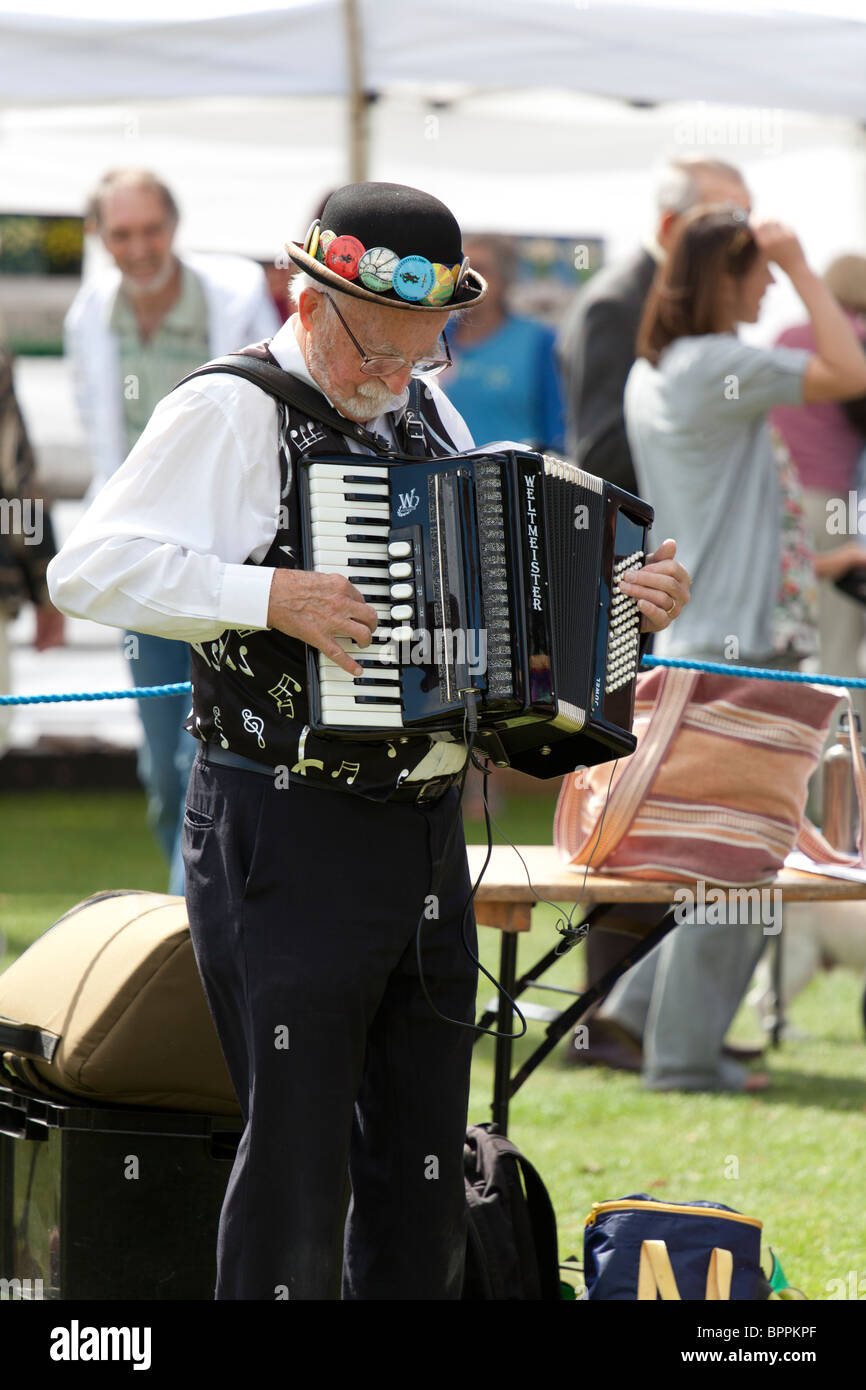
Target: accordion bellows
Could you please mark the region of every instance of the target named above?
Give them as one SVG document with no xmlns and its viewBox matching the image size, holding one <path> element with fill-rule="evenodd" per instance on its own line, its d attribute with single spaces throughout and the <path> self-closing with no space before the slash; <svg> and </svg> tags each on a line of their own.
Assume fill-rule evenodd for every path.
<svg viewBox="0 0 866 1390">
<path fill-rule="evenodd" d="M 565 778 L 556 810 L 554 840 L 562 855 L 575 865 L 591 864 L 592 871 L 659 881 L 708 881 L 725 886 L 770 883 L 801 835 L 809 779 L 817 765 L 839 694 L 804 684 L 659 668 L 638 677 L 635 706 L 636 752 L 614 765 L 604 764 Z"/>
</svg>

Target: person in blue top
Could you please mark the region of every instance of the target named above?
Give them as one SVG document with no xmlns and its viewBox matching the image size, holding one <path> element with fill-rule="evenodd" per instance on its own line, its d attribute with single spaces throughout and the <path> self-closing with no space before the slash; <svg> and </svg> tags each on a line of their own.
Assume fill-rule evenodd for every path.
<svg viewBox="0 0 866 1390">
<path fill-rule="evenodd" d="M 516 256 L 513 242 L 504 236 L 468 238 L 464 248 L 474 268 L 477 262 L 489 286 L 488 297 L 457 323 L 450 346 L 455 366 L 442 376 L 442 385 L 479 444 L 508 439 L 542 450 L 564 451 L 564 405 L 554 352 L 555 333 L 540 322 L 510 314 L 506 304 L 507 291 L 514 276 Z"/>
</svg>

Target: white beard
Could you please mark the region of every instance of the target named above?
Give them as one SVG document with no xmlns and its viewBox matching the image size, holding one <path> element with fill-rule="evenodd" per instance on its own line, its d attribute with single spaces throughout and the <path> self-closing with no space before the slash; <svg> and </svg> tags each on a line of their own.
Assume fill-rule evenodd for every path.
<svg viewBox="0 0 866 1390">
<path fill-rule="evenodd" d="M 310 372 L 323 391 L 339 410 L 349 418 L 370 421 L 387 412 L 399 410 L 408 402 L 408 390 L 396 397 L 379 379 L 373 378 L 359 386 L 352 394 L 345 394 L 331 384 L 327 353 L 327 349 L 321 349 L 308 338 L 307 349 L 307 365 Z"/>
<path fill-rule="evenodd" d="M 169 256 L 164 266 L 152 277 L 148 280 L 136 280 L 122 273 L 122 287 L 125 294 L 131 298 L 135 298 L 158 293 L 165 289 L 175 273 L 176 262 L 173 256 Z"/>
</svg>

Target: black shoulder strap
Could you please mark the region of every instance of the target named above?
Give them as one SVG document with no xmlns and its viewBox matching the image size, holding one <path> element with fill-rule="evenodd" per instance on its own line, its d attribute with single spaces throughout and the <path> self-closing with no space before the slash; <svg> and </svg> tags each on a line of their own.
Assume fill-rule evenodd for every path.
<svg viewBox="0 0 866 1390">
<path fill-rule="evenodd" d="M 7 1050 L 13 1051 L 22 1056 L 51 1062 L 61 1036 L 33 1025 L 24 1024 L 0 1015 L 0 1052 Z"/>
<path fill-rule="evenodd" d="M 557 1230 L 554 1210 L 545 1185 L 534 1167 L 519 1151 L 515 1156 L 523 1178 L 528 1209 L 534 1237 L 542 1300 L 561 1300 Z"/>
<path fill-rule="evenodd" d="M 252 354 L 236 353 L 214 359 L 185 376 L 177 385 L 181 385 L 199 376 L 215 373 L 232 374 L 245 378 L 279 401 L 298 408 L 312 418 L 355 440 L 374 452 L 384 456 L 394 456 L 396 452 L 386 440 L 355 422 L 348 420 L 331 407 L 322 395 L 297 377 Z"/>
</svg>

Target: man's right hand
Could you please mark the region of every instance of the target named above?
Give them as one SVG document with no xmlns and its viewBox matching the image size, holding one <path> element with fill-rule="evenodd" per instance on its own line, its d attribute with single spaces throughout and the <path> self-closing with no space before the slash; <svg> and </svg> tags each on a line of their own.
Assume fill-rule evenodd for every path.
<svg viewBox="0 0 866 1390">
<path fill-rule="evenodd" d="M 363 648 L 368 646 L 379 621 L 375 610 L 348 579 L 339 575 L 300 570 L 276 569 L 272 578 L 267 617 L 268 626 L 317 648 L 348 673 L 359 676 L 365 671 L 338 643 L 337 637 L 349 638 Z"/>
</svg>

